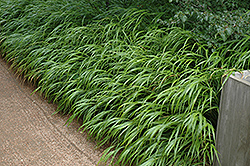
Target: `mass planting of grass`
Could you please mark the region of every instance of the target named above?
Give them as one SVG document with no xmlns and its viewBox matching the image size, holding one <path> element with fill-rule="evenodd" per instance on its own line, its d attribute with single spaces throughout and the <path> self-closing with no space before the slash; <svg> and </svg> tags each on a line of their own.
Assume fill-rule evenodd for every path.
<svg viewBox="0 0 250 166">
<path fill-rule="evenodd" d="M 0 0 L 0 48 L 2 56 L 6 59 L 20 76 L 36 85 L 39 92 L 50 101 L 58 105 L 57 111 L 72 115 L 66 123 L 70 123 L 75 118 L 82 119 L 83 123 L 80 129 L 88 131 L 102 145 L 108 142 L 111 146 L 105 150 L 104 159 L 120 154 L 113 164 L 122 165 L 150 166 L 157 165 L 211 165 L 217 153 L 215 147 L 215 131 L 219 109 L 220 92 L 223 84 L 222 78 L 234 71 L 248 69 L 250 68 L 250 36 L 245 33 L 235 37 L 231 36 L 226 40 L 222 35 L 212 42 L 198 34 L 188 30 L 184 27 L 169 25 L 161 22 L 164 16 L 163 11 L 170 12 L 178 7 L 173 3 L 168 3 L 164 6 L 152 0 L 143 7 L 144 1 L 114 1 L 62 0 Z M 155 9 L 150 7 L 155 3 Z"/>
</svg>

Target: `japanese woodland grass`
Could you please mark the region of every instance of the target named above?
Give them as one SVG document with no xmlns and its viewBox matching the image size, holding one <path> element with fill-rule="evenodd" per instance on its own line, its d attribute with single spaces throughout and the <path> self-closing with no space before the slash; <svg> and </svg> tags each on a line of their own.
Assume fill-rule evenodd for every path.
<svg viewBox="0 0 250 166">
<path fill-rule="evenodd" d="M 20 75 L 37 86 L 36 91 L 40 92 L 51 102 L 58 103 L 58 111 L 72 115 L 66 123 L 70 123 L 75 118 L 84 120 L 80 130 L 86 130 L 102 144 L 109 143 L 110 147 L 106 149 L 102 159 L 105 160 L 118 154 L 118 159 L 111 164 L 118 165 L 139 165 L 143 166 L 160 165 L 211 165 L 217 153 L 215 146 L 215 130 L 218 112 L 220 92 L 223 83 L 221 78 L 235 70 L 249 69 L 250 57 L 249 45 L 250 41 L 249 35 L 241 40 L 225 43 L 219 48 L 212 51 L 201 40 L 197 40 L 192 33 L 178 28 L 159 28 L 155 21 L 157 16 L 145 10 L 131 9 L 113 9 L 109 15 L 99 13 L 101 9 L 94 14 L 95 7 L 88 6 L 93 10 L 92 17 L 86 7 L 87 1 L 52 1 L 18 1 L 14 4 L 1 1 L 0 19 L 0 44 L 2 55 Z"/>
</svg>

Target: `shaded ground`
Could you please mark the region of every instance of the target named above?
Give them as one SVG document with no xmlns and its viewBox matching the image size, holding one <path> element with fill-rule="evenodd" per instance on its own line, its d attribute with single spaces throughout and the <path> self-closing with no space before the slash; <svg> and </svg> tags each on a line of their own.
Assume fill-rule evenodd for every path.
<svg viewBox="0 0 250 166">
<path fill-rule="evenodd" d="M 97 144 L 93 141 L 87 139 L 87 135 L 77 132 L 79 125 L 78 123 L 74 122 L 68 127 L 62 125 L 67 121 L 68 116 L 55 115 L 51 116 L 57 106 L 49 104 L 37 94 L 30 95 L 32 92 L 32 87 L 22 84 L 19 79 L 16 78 L 8 68 L 4 61 L 0 58 L 0 137 L 0 166 L 19 165 L 17 166 L 24 165 L 34 166 L 43 165 L 59 165 L 57 166 L 71 165 L 92 166 L 97 165 L 101 155 L 102 149 L 95 149 Z"/>
</svg>

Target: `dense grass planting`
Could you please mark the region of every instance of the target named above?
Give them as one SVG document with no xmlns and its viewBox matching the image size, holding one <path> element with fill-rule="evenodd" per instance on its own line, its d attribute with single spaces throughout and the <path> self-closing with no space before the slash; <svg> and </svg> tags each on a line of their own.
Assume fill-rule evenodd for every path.
<svg viewBox="0 0 250 166">
<path fill-rule="evenodd" d="M 0 5 L 0 46 L 1 54 L 11 65 L 20 76 L 36 85 L 39 92 L 50 101 L 58 104 L 58 111 L 72 116 L 66 123 L 70 123 L 75 118 L 82 119 L 83 123 L 80 129 L 87 131 L 102 144 L 109 143 L 110 145 L 103 156 L 104 160 L 119 154 L 118 159 L 113 161 L 114 165 L 158 166 L 165 165 L 211 165 L 217 153 L 215 147 L 215 131 L 219 107 L 220 92 L 223 84 L 222 78 L 236 70 L 250 69 L 250 48 L 249 23 L 248 5 L 246 8 L 232 6 L 222 3 L 223 10 L 230 11 L 228 29 L 223 27 L 219 16 L 223 15 L 222 11 L 211 11 L 204 14 L 208 17 L 201 21 L 203 14 L 201 10 L 197 11 L 196 4 L 185 2 L 193 7 L 194 12 L 185 10 L 181 2 L 141 1 L 118 1 L 58 0 L 1 0 Z M 192 21 L 193 17 L 199 21 L 193 26 Z M 203 10 L 211 8 L 208 6 L 201 6 Z M 205 26 L 214 23 L 210 28 Z M 237 25 L 233 24 L 235 18 Z M 234 18 L 233 13 L 238 13 Z M 219 26 L 216 30 L 217 21 Z"/>
</svg>

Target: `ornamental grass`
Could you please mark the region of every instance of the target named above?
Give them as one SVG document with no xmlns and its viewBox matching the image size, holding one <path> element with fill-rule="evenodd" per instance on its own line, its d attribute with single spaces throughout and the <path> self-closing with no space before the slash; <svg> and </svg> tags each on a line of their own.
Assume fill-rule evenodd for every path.
<svg viewBox="0 0 250 166">
<path fill-rule="evenodd" d="M 111 164 L 116 165 L 158 166 L 173 165 L 211 165 L 217 155 L 215 144 L 215 132 L 219 110 L 220 94 L 224 82 L 222 78 L 234 71 L 249 69 L 250 63 L 250 36 L 245 35 L 244 37 L 221 43 L 220 46 L 212 49 L 204 39 L 199 38 L 190 31 L 177 27 L 163 26 L 157 22 L 163 13 L 137 7 L 125 7 L 114 1 L 113 5 L 107 6 L 104 1 L 72 0 L 29 0 L 9 0 L 0 2 L 0 48 L 3 58 L 10 62 L 13 69 L 26 80 L 36 85 L 38 91 L 50 102 L 56 103 L 58 107 L 55 113 L 60 112 L 71 115 L 66 124 L 75 119 L 81 119 L 82 125 L 79 130 L 86 131 L 99 142 L 99 146 L 107 143 L 111 145 L 105 151 L 102 160 L 113 159 Z"/>
</svg>

